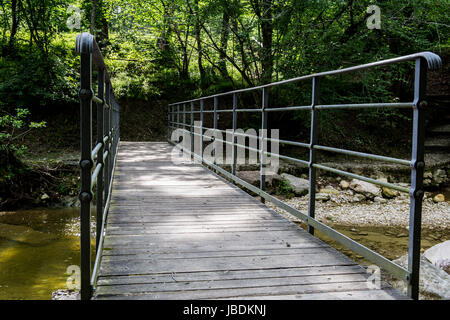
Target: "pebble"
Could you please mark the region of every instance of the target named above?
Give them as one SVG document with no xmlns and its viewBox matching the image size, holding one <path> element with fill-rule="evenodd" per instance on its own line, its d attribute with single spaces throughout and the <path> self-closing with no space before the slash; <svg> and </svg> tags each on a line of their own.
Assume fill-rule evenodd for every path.
<svg viewBox="0 0 450 320">
<path fill-rule="evenodd" d="M 349 183 L 349 182 L 345 180 L 341 180 L 339 186 L 340 184 L 340 187 L 344 190 L 348 189 L 350 184 Z"/>
<path fill-rule="evenodd" d="M 41 200 L 46 200 L 50 198 L 48 194 L 45 193 L 41 196 Z"/>
<path fill-rule="evenodd" d="M 445 201 L 445 196 L 442 194 L 438 194 L 433 197 L 433 201 L 436 203 L 443 202 Z"/>
<path fill-rule="evenodd" d="M 325 201 L 323 202 L 330 200 L 330 198 L 331 198 L 329 194 L 325 193 L 319 193 L 317 194 L 316 195 L 316 200 L 319 201 Z"/>
</svg>

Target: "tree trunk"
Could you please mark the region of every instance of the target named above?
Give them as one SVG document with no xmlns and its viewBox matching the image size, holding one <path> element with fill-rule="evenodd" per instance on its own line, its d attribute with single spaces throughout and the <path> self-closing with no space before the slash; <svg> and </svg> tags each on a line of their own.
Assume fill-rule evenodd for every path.
<svg viewBox="0 0 450 320">
<path fill-rule="evenodd" d="M 227 2 L 228 1 L 224 1 L 224 6 L 223 11 L 221 31 L 221 38 L 220 42 L 221 50 L 219 54 L 219 60 L 220 58 L 218 65 L 221 73 L 225 78 L 229 78 L 229 77 L 226 66 L 226 57 L 227 47 L 229 35 L 229 20 L 230 22 L 229 8 Z"/>
<path fill-rule="evenodd" d="M 19 1 L 20 3 L 20 0 L 12 0 L 11 4 L 11 8 L 12 22 L 10 35 L 9 42 L 9 52 L 13 52 L 14 46 L 15 36 L 17 32 L 19 21 L 17 9 L 18 9 L 17 2 Z"/>
<path fill-rule="evenodd" d="M 262 75 L 261 79 L 262 83 L 270 83 L 272 80 L 273 65 L 272 42 L 273 29 L 272 12 L 272 0 L 262 0 L 261 28 L 262 36 L 261 60 L 262 66 Z"/>
<path fill-rule="evenodd" d="M 97 0 L 93 0 L 92 3 L 91 15 L 90 28 L 90 33 L 95 36 L 96 18 L 97 4 Z"/>
<path fill-rule="evenodd" d="M 205 70 L 203 66 L 203 56 L 201 40 L 201 32 L 199 6 L 199 0 L 195 0 L 194 5 L 195 3 L 195 7 L 194 7 L 196 19 L 195 24 L 195 35 L 197 44 L 198 58 L 198 65 L 200 76 L 200 86 L 202 89 L 205 88 L 206 84 L 206 74 Z"/>
</svg>

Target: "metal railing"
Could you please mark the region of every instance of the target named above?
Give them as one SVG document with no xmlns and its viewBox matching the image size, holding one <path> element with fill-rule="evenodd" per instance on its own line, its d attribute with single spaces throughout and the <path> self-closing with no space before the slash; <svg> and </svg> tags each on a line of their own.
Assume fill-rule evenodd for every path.
<svg viewBox="0 0 450 320">
<path fill-rule="evenodd" d="M 190 100 L 169 104 L 168 109 L 168 141 L 173 144 L 172 137 L 173 130 L 189 128 L 191 142 L 195 134 L 200 136 L 200 148 L 196 154 L 192 144 L 189 150 L 182 150 L 193 158 L 236 183 L 259 195 L 262 201 L 267 200 L 304 221 L 308 226 L 308 230 L 312 235 L 316 229 L 358 254 L 371 261 L 398 278 L 407 282 L 408 294 L 412 299 L 418 299 L 419 284 L 421 217 L 423 196 L 424 150 L 424 123 L 425 93 L 427 69 L 434 70 L 441 67 L 441 58 L 430 51 L 414 54 L 343 69 L 313 74 L 250 88 L 242 89 Z M 405 268 L 315 219 L 316 173 L 317 169 L 353 178 L 410 194 L 408 267 Z M 239 112 L 261 112 L 261 130 L 267 128 L 267 119 L 270 112 L 290 111 L 292 110 L 309 110 L 311 114 L 310 142 L 304 143 L 277 139 L 275 142 L 309 149 L 309 161 L 307 161 L 278 154 L 280 158 L 300 163 L 309 167 L 309 193 L 308 212 L 304 213 L 286 204 L 265 191 L 264 157 L 271 154 L 266 148 L 267 141 L 275 140 L 267 138 L 264 130 L 260 133 L 258 151 L 260 160 L 260 188 L 256 187 L 236 176 L 236 147 L 254 149 L 238 144 L 236 139 L 239 134 L 236 132 L 237 116 Z M 412 155 L 411 160 L 406 160 L 319 145 L 318 136 L 318 114 L 320 110 L 361 109 L 367 108 L 409 108 L 413 110 Z M 390 103 L 368 103 L 323 105 L 319 103 L 320 94 L 319 83 L 321 78 L 383 66 L 395 64 L 408 61 L 415 61 L 414 82 L 414 98 L 412 102 Z M 317 163 L 316 156 L 317 150 L 320 150 L 410 166 L 411 170 L 411 187 L 407 188 L 327 166 Z M 203 153 L 203 140 L 211 141 L 219 139 L 204 134 L 204 130 L 212 129 L 218 132 L 226 132 L 217 128 L 218 115 L 225 112 L 232 112 L 232 134 L 231 141 L 219 140 L 232 145 L 232 161 L 231 173 L 217 165 L 214 151 L 214 161 L 206 160 Z M 268 98 L 269 88 L 280 85 L 306 80 L 312 80 L 312 100 L 310 105 L 301 106 L 270 108 Z M 261 90 L 261 107 L 256 109 L 238 109 L 238 95 L 242 93 Z M 233 102 L 232 109 L 219 109 L 219 97 L 232 96 Z M 213 128 L 203 127 L 203 117 L 205 113 L 213 113 Z M 206 100 L 213 100 L 213 110 L 203 110 Z M 200 127 L 194 125 L 197 114 L 199 115 Z M 189 115 L 190 125 L 186 121 L 186 115 Z M 200 128 L 200 133 L 193 131 Z M 185 109 L 190 105 L 190 110 Z"/>
<path fill-rule="evenodd" d="M 101 255 L 103 246 L 104 228 L 109 207 L 113 175 L 116 155 L 120 134 L 120 108 L 115 98 L 110 78 L 98 46 L 93 36 L 88 33 L 82 33 L 76 37 L 76 50 L 80 55 L 80 89 L 79 93 L 80 105 L 81 157 L 80 161 L 81 175 L 81 188 L 79 196 L 81 205 L 80 214 L 81 262 L 80 261 L 81 282 L 80 295 L 83 300 L 90 299 L 96 284 Z M 91 260 L 91 203 L 94 199 L 93 189 L 96 184 L 96 255 L 93 270 Z M 92 102 L 96 103 L 97 108 L 96 121 L 97 128 L 96 133 L 96 145 L 92 149 Z M 97 67 L 97 95 L 95 95 L 92 86 L 93 71 L 92 63 Z"/>
</svg>

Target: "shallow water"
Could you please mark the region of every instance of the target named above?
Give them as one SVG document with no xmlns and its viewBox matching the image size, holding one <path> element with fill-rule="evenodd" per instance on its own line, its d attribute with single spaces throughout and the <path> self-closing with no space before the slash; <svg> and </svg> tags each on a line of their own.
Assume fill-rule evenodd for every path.
<svg viewBox="0 0 450 320">
<path fill-rule="evenodd" d="M 394 260 L 408 253 L 408 230 L 403 228 L 393 227 L 361 227 L 330 225 L 334 229 L 389 259 Z M 437 244 L 450 239 L 450 230 L 438 230 L 422 229 L 421 236 L 421 252 Z M 372 264 L 371 262 L 359 255 L 353 252 L 321 233 L 317 231 L 316 236 L 334 247 L 360 264 L 367 266 Z"/>
<path fill-rule="evenodd" d="M 67 268 L 72 265 L 79 265 L 80 256 L 79 251 L 80 247 L 79 234 L 79 208 L 65 208 L 63 209 L 42 209 L 11 212 L 0 212 L 0 300 L 11 299 L 31 299 L 35 300 L 50 299 L 53 291 L 66 288 L 66 281 L 69 276 L 66 272 Z"/>
<path fill-rule="evenodd" d="M 79 265 L 79 208 L 68 208 L 66 209 L 44 209 L 10 212 L 0 212 L 0 300 L 21 299 L 32 300 L 51 299 L 52 292 L 58 289 L 65 289 L 68 276 L 65 272 L 70 265 Z M 350 227 L 333 225 L 335 229 L 390 259 L 395 259 L 407 253 L 408 241 L 408 233 L 406 229 L 388 227 Z M 443 231 L 423 230 L 422 235 L 422 248 L 426 249 L 438 243 L 450 239 L 450 230 Z M 337 244 L 318 232 L 317 236 L 363 265 L 369 265 L 370 262 Z"/>
</svg>

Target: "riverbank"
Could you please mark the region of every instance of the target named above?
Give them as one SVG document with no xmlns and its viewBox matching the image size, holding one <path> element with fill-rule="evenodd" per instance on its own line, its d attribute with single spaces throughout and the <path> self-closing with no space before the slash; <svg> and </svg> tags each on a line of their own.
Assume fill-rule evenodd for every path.
<svg viewBox="0 0 450 320">
<path fill-rule="evenodd" d="M 21 159 L 23 165 L 21 169 L 8 176 L 0 177 L 0 210 L 11 210 L 26 209 L 40 207 L 68 207 L 77 205 L 77 195 L 79 191 L 79 173 L 78 154 L 72 151 L 59 151 L 57 152 L 51 152 L 35 154 L 30 154 L 25 158 Z"/>
<path fill-rule="evenodd" d="M 405 194 L 392 199 L 380 198 L 374 201 L 366 200 L 355 202 L 355 197 L 349 193 L 343 192 L 338 194 L 330 194 L 328 200 L 324 201 L 316 201 L 316 218 L 320 221 L 328 224 L 331 223 L 343 226 L 388 227 L 404 228 L 407 229 L 409 225 L 409 196 Z M 435 203 L 433 200 L 433 193 L 426 192 L 424 202 L 423 200 L 422 217 L 422 228 L 433 229 L 450 230 L 450 202 L 447 201 Z M 289 199 L 282 199 L 285 203 L 307 214 L 308 208 L 308 195 L 300 197 L 296 197 Z M 267 201 L 267 205 L 277 212 L 295 221 L 297 218 L 284 211 Z"/>
</svg>

